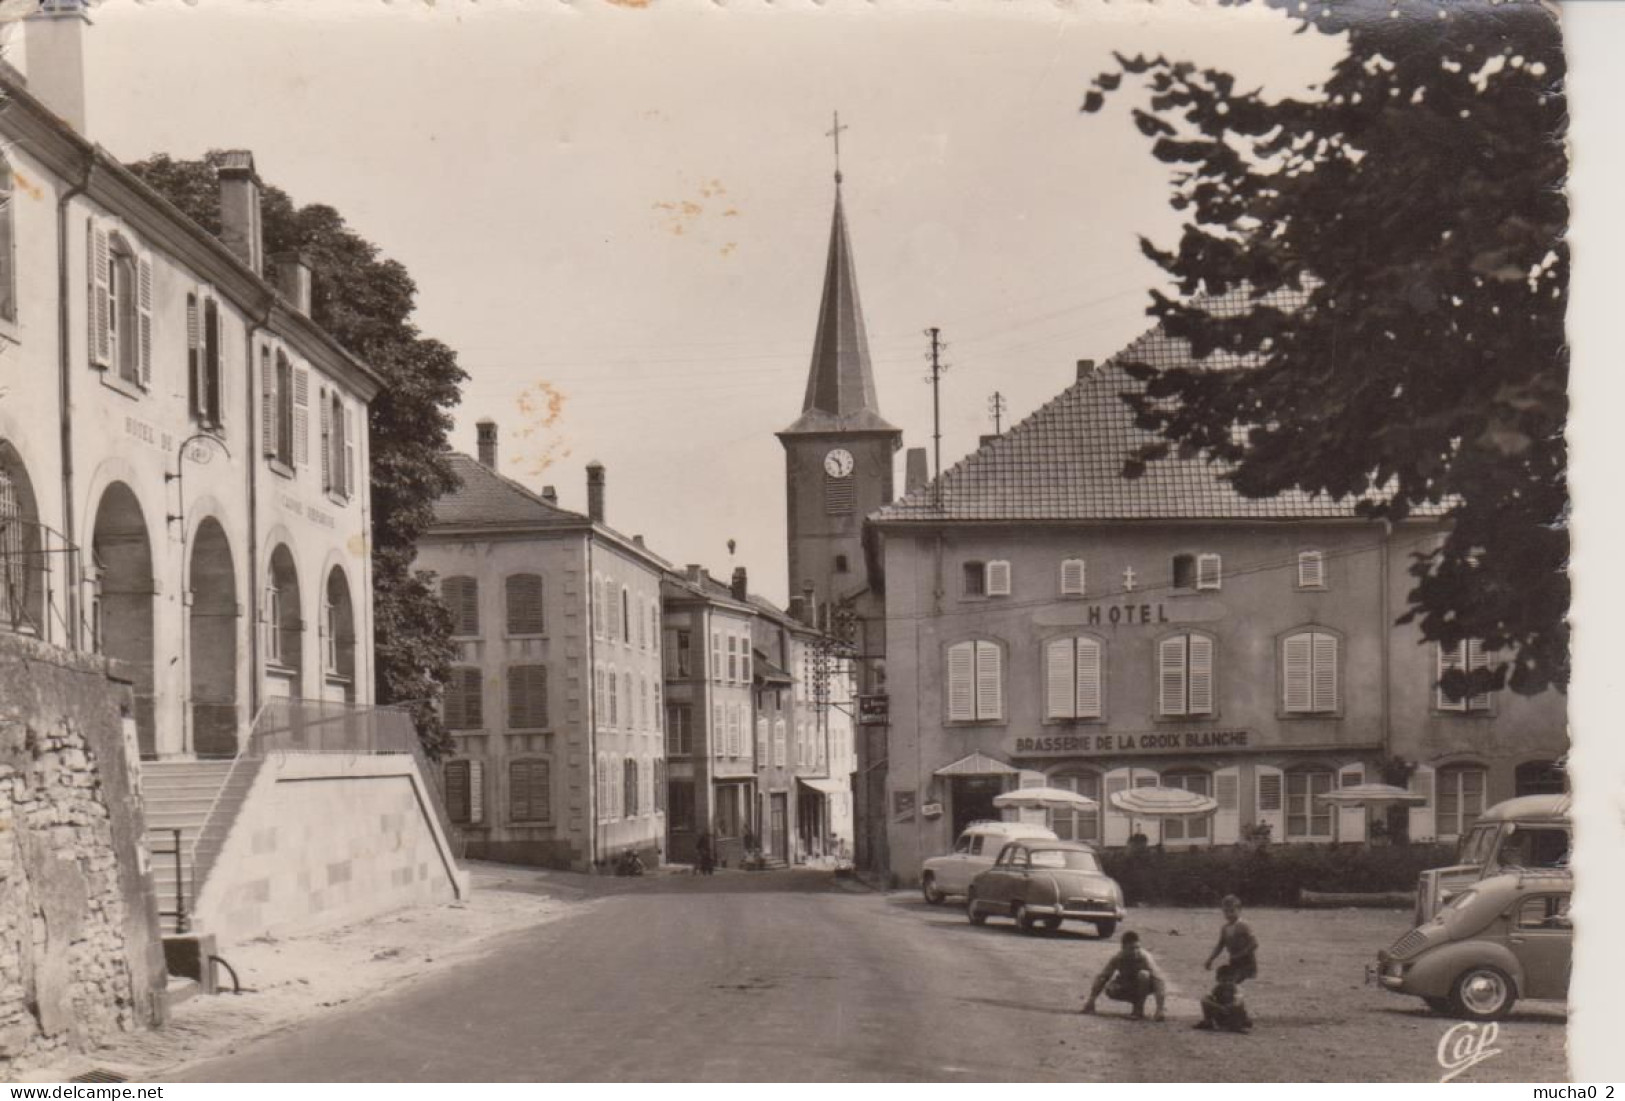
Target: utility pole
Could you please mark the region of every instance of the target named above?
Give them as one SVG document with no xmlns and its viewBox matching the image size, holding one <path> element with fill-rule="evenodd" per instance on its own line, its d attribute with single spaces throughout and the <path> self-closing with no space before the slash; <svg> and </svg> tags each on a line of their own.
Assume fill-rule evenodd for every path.
<svg viewBox="0 0 1625 1101">
<path fill-rule="evenodd" d="M 1005 400 L 1000 392 L 996 391 L 989 400 L 988 407 L 994 422 L 995 435 L 1002 435 L 1002 415 L 1006 408 Z"/>
<path fill-rule="evenodd" d="M 940 329 L 935 326 L 925 331 L 931 342 L 929 355 L 931 363 L 931 373 L 929 379 L 933 392 L 934 489 L 937 506 L 941 506 L 941 478 L 940 379 L 942 372 L 946 370 L 948 365 L 940 362 L 940 354 L 946 347 L 940 343 Z"/>
</svg>

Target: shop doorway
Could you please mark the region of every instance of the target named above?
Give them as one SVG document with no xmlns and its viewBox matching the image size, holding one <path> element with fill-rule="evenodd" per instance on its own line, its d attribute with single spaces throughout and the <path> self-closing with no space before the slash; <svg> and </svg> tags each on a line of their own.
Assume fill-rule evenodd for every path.
<svg viewBox="0 0 1625 1101">
<path fill-rule="evenodd" d="M 973 822 L 983 820 L 1001 820 L 1002 814 L 992 800 L 1005 790 L 1004 777 L 999 775 L 982 776 L 954 776 L 950 782 L 950 794 L 952 810 L 953 836 L 957 837 L 961 831 Z"/>
<path fill-rule="evenodd" d="M 772 857 L 787 864 L 789 860 L 787 814 L 787 793 L 771 793 L 770 797 L 769 812 L 769 850 Z"/>
</svg>

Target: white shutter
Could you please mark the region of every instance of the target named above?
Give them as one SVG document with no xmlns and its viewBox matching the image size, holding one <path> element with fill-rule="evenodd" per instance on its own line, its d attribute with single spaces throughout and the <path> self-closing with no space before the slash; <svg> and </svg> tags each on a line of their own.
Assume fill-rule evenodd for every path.
<svg viewBox="0 0 1625 1101">
<path fill-rule="evenodd" d="M 1188 713 L 1194 715 L 1212 715 L 1214 704 L 1213 640 L 1205 636 L 1192 634 L 1189 638 L 1189 668 Z"/>
<path fill-rule="evenodd" d="M 969 721 L 975 719 L 974 694 L 973 683 L 975 662 L 974 657 L 975 643 L 965 642 L 949 647 L 947 676 L 948 686 L 948 717 L 950 721 Z"/>
<path fill-rule="evenodd" d="M 261 392 L 262 452 L 269 457 L 275 457 L 278 449 L 278 425 L 279 407 L 276 371 L 267 348 L 262 348 L 260 357 L 261 367 Z"/>
<path fill-rule="evenodd" d="M 343 493 L 348 498 L 356 493 L 356 464 L 357 443 L 354 410 L 346 405 L 343 409 L 344 452 Z"/>
<path fill-rule="evenodd" d="M 1099 718 L 1103 714 L 1102 693 L 1102 646 L 1093 639 L 1079 638 L 1076 645 L 1077 674 L 1076 679 L 1076 713 L 1078 718 Z"/>
<path fill-rule="evenodd" d="M 108 235 L 93 219 L 87 219 L 87 313 L 89 360 L 92 365 L 107 368 L 111 366 L 110 316 L 110 255 Z"/>
<path fill-rule="evenodd" d="M 1436 668 L 1436 705 L 1439 710 L 1454 711 L 1466 711 L 1468 702 L 1466 697 L 1455 700 L 1449 698 L 1440 683 L 1448 671 L 1465 668 L 1464 651 L 1468 645 L 1465 640 L 1447 648 L 1443 643 L 1436 644 L 1437 661 Z"/>
<path fill-rule="evenodd" d="M 1197 589 L 1211 589 L 1215 590 L 1221 588 L 1221 556 L 1217 554 L 1203 554 L 1198 556 L 1197 565 Z"/>
<path fill-rule="evenodd" d="M 1111 803 L 1111 795 L 1127 789 L 1129 782 L 1129 773 L 1127 769 L 1115 769 L 1106 773 L 1104 779 L 1104 793 L 1102 813 L 1103 844 L 1110 846 L 1127 844 L 1131 831 L 1129 817 Z"/>
<path fill-rule="evenodd" d="M 1074 641 L 1071 637 L 1051 640 L 1046 647 L 1047 688 L 1046 693 L 1046 717 L 1052 719 L 1062 719 L 1075 717 Z"/>
<path fill-rule="evenodd" d="M 325 491 L 332 491 L 337 488 L 333 480 L 334 472 L 332 468 L 333 432 L 339 427 L 333 423 L 330 406 L 326 398 L 325 389 L 319 389 L 318 402 L 320 413 L 321 484 Z"/>
<path fill-rule="evenodd" d="M 1298 587 L 1303 588 L 1323 588 L 1325 584 L 1324 577 L 1324 557 L 1322 552 L 1317 550 L 1309 550 L 1298 553 Z"/>
<path fill-rule="evenodd" d="M 1237 765 L 1217 770 L 1213 773 L 1214 796 L 1218 804 L 1213 820 L 1213 843 L 1217 845 L 1234 844 L 1240 840 L 1240 770 Z"/>
<path fill-rule="evenodd" d="M 1341 842 L 1355 842 L 1364 843 L 1367 839 L 1367 807 L 1337 807 L 1337 840 Z M 1338 786 L 1343 788 L 1355 786 L 1364 782 L 1364 765 L 1356 764 L 1340 769 L 1338 775 Z"/>
<path fill-rule="evenodd" d="M 207 407 L 206 386 L 201 335 L 201 300 L 196 294 L 187 296 L 186 313 L 187 360 L 190 412 L 201 419 L 206 419 L 205 412 Z"/>
<path fill-rule="evenodd" d="M 1408 780 L 1408 787 L 1411 792 L 1423 795 L 1428 802 L 1419 806 L 1411 806 L 1408 810 L 1408 829 L 1409 839 L 1414 842 L 1435 840 L 1436 834 L 1435 806 L 1436 802 L 1435 781 L 1435 771 L 1430 765 L 1419 765 Z"/>
<path fill-rule="evenodd" d="M 1001 652 L 997 644 L 990 642 L 976 642 L 976 718 L 983 720 L 996 720 L 1003 718 Z"/>
<path fill-rule="evenodd" d="M 1335 712 L 1338 707 L 1338 641 L 1336 636 L 1316 632 L 1312 637 L 1313 643 L 1313 710 L 1317 712 Z"/>
<path fill-rule="evenodd" d="M 1283 644 L 1283 665 L 1284 709 L 1290 713 L 1311 711 L 1313 704 L 1313 695 L 1311 686 L 1313 658 L 1313 636 L 1309 633 L 1300 633 L 1288 637 Z"/>
<path fill-rule="evenodd" d="M 986 590 L 988 596 L 1001 595 L 1010 595 L 1011 589 L 1011 567 L 1009 562 L 1005 560 L 995 560 L 987 563 L 986 570 Z"/>
<path fill-rule="evenodd" d="M 471 824 L 484 822 L 484 800 L 483 761 L 471 760 L 468 763 L 469 787 L 469 819 Z"/>
<path fill-rule="evenodd" d="M 293 453 L 292 460 L 295 465 L 308 465 L 309 368 L 295 367 L 293 373 L 294 402 L 293 419 Z"/>
<path fill-rule="evenodd" d="M 1086 590 L 1086 579 L 1085 562 L 1081 559 L 1067 559 L 1062 562 L 1061 571 L 1061 590 L 1064 595 L 1083 595 Z"/>
<path fill-rule="evenodd" d="M 1488 668 L 1489 664 L 1489 656 L 1484 652 L 1482 643 L 1477 639 L 1465 641 L 1467 664 L 1468 672 Z M 1466 705 L 1469 710 L 1488 710 L 1490 703 L 1489 694 L 1479 693 L 1467 698 Z"/>
<path fill-rule="evenodd" d="M 1271 840 L 1277 842 L 1285 840 L 1285 806 L 1284 775 L 1281 769 L 1260 764 L 1254 766 L 1255 778 L 1255 821 L 1269 824 Z"/>
<path fill-rule="evenodd" d="M 1180 715 L 1186 713 L 1186 646 L 1187 636 L 1180 635 L 1162 640 L 1158 645 L 1159 677 L 1159 710 L 1162 715 Z"/>
<path fill-rule="evenodd" d="M 138 370 L 140 383 L 143 388 L 150 388 L 152 360 L 152 326 L 153 272 L 150 257 L 142 256 L 137 263 L 137 285 L 136 289 Z"/>
</svg>

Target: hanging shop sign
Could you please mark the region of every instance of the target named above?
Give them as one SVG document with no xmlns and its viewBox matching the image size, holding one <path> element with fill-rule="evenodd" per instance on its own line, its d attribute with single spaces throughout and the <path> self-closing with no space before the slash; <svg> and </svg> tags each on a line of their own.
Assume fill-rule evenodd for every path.
<svg viewBox="0 0 1625 1101">
<path fill-rule="evenodd" d="M 889 697 L 883 693 L 877 694 L 863 694 L 858 696 L 858 717 L 860 725 L 887 725 L 889 721 Z"/>
<path fill-rule="evenodd" d="M 1254 748 L 1252 731 L 1243 728 L 1175 731 L 1161 730 L 1053 734 L 1015 737 L 1010 744 L 1010 755 L 1015 756 L 1101 756 L 1131 753 L 1177 753 L 1243 751 Z"/>
</svg>

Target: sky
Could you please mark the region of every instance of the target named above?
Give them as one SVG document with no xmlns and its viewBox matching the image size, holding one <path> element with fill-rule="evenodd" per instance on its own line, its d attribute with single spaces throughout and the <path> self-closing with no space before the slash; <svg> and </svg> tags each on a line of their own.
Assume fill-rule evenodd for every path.
<svg viewBox="0 0 1625 1101">
<path fill-rule="evenodd" d="M 1277 94 L 1300 93 L 1329 70 L 1340 42 L 1305 34 L 1268 10 L 1207 12 L 1192 6 L 1019 4 L 971 9 L 934 4 L 785 6 L 675 2 L 639 9 L 604 3 L 368 3 L 114 2 L 98 7 L 89 41 L 88 131 L 121 159 L 248 147 L 263 177 L 302 203 L 327 202 L 417 279 L 420 328 L 455 348 L 469 377 L 452 439 L 472 453 L 477 418 L 499 422 L 501 470 L 531 486 L 556 485 L 565 507 L 585 508 L 584 467 L 595 458 L 608 468 L 608 521 L 678 563 L 749 567 L 755 589 L 786 598 L 783 451 L 773 434 L 798 416 L 810 359 L 833 201 L 832 113 L 841 111 L 845 201 L 883 415 L 904 430 L 905 446 L 928 446 L 932 430 L 924 329 L 940 327 L 949 366 L 942 383 L 944 464 L 952 464 L 994 428 L 988 402 L 1000 392 L 1009 426 L 1067 386 L 1081 358 L 1105 359 L 1146 328 L 1147 291 L 1159 274 L 1139 253 L 1137 234 L 1175 240 L 1167 176 L 1121 106 L 1096 117 L 1078 112 L 1088 81 L 1120 52 L 1161 51 L 1223 66 Z"/>
</svg>

